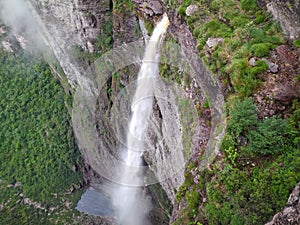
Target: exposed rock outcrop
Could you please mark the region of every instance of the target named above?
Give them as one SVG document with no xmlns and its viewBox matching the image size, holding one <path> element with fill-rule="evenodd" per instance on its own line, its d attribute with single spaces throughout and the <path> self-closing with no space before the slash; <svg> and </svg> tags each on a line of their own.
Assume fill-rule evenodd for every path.
<svg viewBox="0 0 300 225">
<path fill-rule="evenodd" d="M 57 1 L 51 0 L 44 0 L 40 1 L 33 1 L 34 7 L 45 23 L 48 29 L 60 44 L 61 48 L 67 48 L 74 45 L 79 45 L 85 50 L 92 52 L 94 51 L 94 46 L 96 39 L 103 31 L 103 24 L 107 24 L 109 20 L 109 14 L 111 10 L 110 1 L 108 0 L 77 0 L 65 1 L 61 0 Z"/>
<path fill-rule="evenodd" d="M 293 191 L 290 196 L 286 204 L 282 210 L 273 217 L 272 221 L 269 222 L 265 225 L 299 225 L 300 223 L 300 183 L 298 183 Z"/>
<path fill-rule="evenodd" d="M 148 151 L 145 158 L 150 168 L 155 174 L 157 181 L 159 181 L 172 203 L 175 203 L 175 195 L 184 180 L 184 173 L 185 163 L 188 159 L 184 157 L 183 151 L 181 127 L 180 118 L 180 110 L 178 106 L 178 97 L 183 95 L 178 89 L 167 84 L 160 80 L 156 84 L 155 92 L 156 100 L 156 106 L 155 113 L 152 114 L 150 119 L 149 130 L 146 142 Z"/>
<path fill-rule="evenodd" d="M 199 11 L 199 7 L 195 4 L 192 4 L 187 7 L 185 12 L 187 16 L 191 16 L 198 12 Z"/>
<path fill-rule="evenodd" d="M 137 9 L 141 12 L 143 12 L 144 16 L 150 16 L 150 17 L 154 15 L 161 15 L 164 11 L 163 5 L 162 5 L 161 1 L 157 0 L 133 0 L 133 2 L 137 5 Z"/>
<path fill-rule="evenodd" d="M 27 2 L 35 19 L 46 43 L 50 47 L 67 77 L 69 82 L 73 86 L 83 81 L 79 81 L 84 78 L 82 76 L 84 69 L 74 61 L 69 53 L 72 48 L 79 47 L 90 52 L 95 51 L 95 46 L 98 36 L 105 32 L 105 25 L 109 23 L 111 12 L 109 0 L 90 0 L 86 1 L 82 0 L 65 1 L 43 0 L 41 1 L 35 1 Z"/>
<path fill-rule="evenodd" d="M 285 1 L 277 0 L 257 0 L 258 4 L 262 7 L 266 7 L 273 15 L 275 19 L 277 19 L 280 23 L 283 30 L 289 38 L 293 40 L 299 38 L 300 36 L 300 2 L 295 0 L 289 0 Z"/>
<path fill-rule="evenodd" d="M 271 51 L 270 56 L 268 60 L 268 64 L 272 65 L 277 65 L 277 69 L 276 73 L 270 69 L 262 74 L 260 76 L 264 83 L 260 89 L 254 94 L 255 100 L 259 110 L 259 118 L 269 117 L 280 114 L 284 115 L 286 110 L 288 109 L 288 105 L 291 105 L 294 100 L 300 97 L 300 83 L 297 77 L 300 72 L 299 62 L 300 60 L 300 50 L 291 48 L 287 45 L 279 45 L 275 50 Z"/>
</svg>

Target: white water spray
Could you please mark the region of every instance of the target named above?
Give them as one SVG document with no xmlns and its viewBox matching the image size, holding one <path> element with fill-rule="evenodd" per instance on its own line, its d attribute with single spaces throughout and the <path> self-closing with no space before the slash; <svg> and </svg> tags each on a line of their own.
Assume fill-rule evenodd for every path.
<svg viewBox="0 0 300 225">
<path fill-rule="evenodd" d="M 149 117 L 152 112 L 154 92 L 154 81 L 159 75 L 158 65 L 159 53 L 159 47 L 165 32 L 169 24 L 168 16 L 165 14 L 154 30 L 152 36 L 147 44 L 143 61 L 138 77 L 137 86 L 131 106 L 132 114 L 128 129 L 127 138 L 127 149 L 125 157 L 125 164 L 122 178 L 121 185 L 115 192 L 113 196 L 113 203 L 116 208 L 119 224 L 124 225 L 145 225 L 149 224 L 147 217 L 150 207 L 142 191 L 141 186 L 143 186 L 143 169 L 141 155 L 144 150 L 143 141 L 148 124 Z"/>
</svg>

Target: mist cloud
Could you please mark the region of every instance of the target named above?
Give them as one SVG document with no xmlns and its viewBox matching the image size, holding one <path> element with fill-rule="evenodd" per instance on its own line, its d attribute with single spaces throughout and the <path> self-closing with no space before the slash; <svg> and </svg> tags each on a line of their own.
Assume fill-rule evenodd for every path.
<svg viewBox="0 0 300 225">
<path fill-rule="evenodd" d="M 35 20 L 31 13 L 27 4 L 24 0 L 0 0 L 0 19 L 4 24 L 12 29 L 13 34 L 22 35 L 29 43 L 31 47 L 40 48 L 43 46 L 43 42 L 41 38 L 41 33 L 39 32 L 38 25 Z"/>
</svg>

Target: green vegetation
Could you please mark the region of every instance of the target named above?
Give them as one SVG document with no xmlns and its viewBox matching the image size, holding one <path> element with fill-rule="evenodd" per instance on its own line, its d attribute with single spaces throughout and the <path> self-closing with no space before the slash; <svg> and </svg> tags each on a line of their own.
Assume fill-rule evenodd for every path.
<svg viewBox="0 0 300 225">
<path fill-rule="evenodd" d="M 208 1 L 202 0 L 197 4 L 201 13 L 185 17 L 197 41 L 197 47 L 200 52 L 203 59 L 209 67 L 212 72 L 219 74 L 224 83 L 227 83 L 229 77 L 233 85 L 234 90 L 241 98 L 250 96 L 252 92 L 259 87 L 260 82 L 257 78 L 257 74 L 261 73 L 267 70 L 267 65 L 261 61 L 253 67 L 248 64 L 248 60 L 252 57 L 263 57 L 268 56 L 270 50 L 283 43 L 283 36 L 279 24 L 273 21 L 267 13 L 259 10 L 255 0 L 245 0 L 241 1 L 233 0 L 218 0 Z M 209 50 L 210 56 L 203 53 L 208 50 L 205 46 L 206 42 L 210 37 L 215 38 L 222 38 L 224 40 Z M 191 1 L 184 1 L 179 8 L 183 16 L 183 9 L 189 5 Z"/>
<path fill-rule="evenodd" d="M 300 40 L 294 40 L 293 44 L 297 47 L 300 48 Z"/>
<path fill-rule="evenodd" d="M 259 57 L 263 57 L 268 55 L 269 53 L 269 52 L 271 45 L 268 43 L 260 43 L 256 44 L 253 44 L 250 48 L 250 49 L 254 56 Z"/>
<path fill-rule="evenodd" d="M 144 22 L 145 26 L 145 27 L 149 35 L 151 35 L 154 29 L 154 25 L 149 21 L 147 20 Z"/>
<path fill-rule="evenodd" d="M 234 106 L 233 107 L 229 109 L 230 120 L 228 120 L 227 128 L 228 134 L 232 135 L 233 138 L 238 138 L 238 137 L 243 131 L 247 131 L 246 132 L 250 130 L 252 126 L 256 125 L 257 121 L 256 112 L 256 107 L 253 103 L 251 98 L 246 98 L 245 100 L 241 101 L 238 99 L 234 102 Z"/>
<path fill-rule="evenodd" d="M 78 186 L 82 174 L 73 172 L 74 165 L 79 163 L 80 154 L 76 146 L 70 122 L 70 118 L 65 103 L 70 101 L 57 79 L 53 77 L 49 68 L 38 56 L 21 53 L 16 57 L 11 54 L 1 52 L 0 79 L 0 101 L 1 109 L 0 118 L 1 124 L 0 141 L 0 204 L 5 206 L 0 212 L 0 224 L 53 224 L 55 220 L 62 221 L 69 219 L 74 212 L 66 207 L 63 202 L 69 202 L 73 208 L 81 193 L 77 192 L 72 195 L 66 194 L 72 185 Z M 39 203 L 45 210 L 35 208 L 25 203 L 23 198 L 28 198 L 33 202 Z M 58 207 L 51 215 L 46 212 L 50 207 Z M 21 183 L 15 187 L 9 187 L 10 184 L 15 185 Z M 59 214 L 65 216 L 58 219 Z"/>
<path fill-rule="evenodd" d="M 132 11 L 133 11 L 134 7 L 134 5 L 131 0 L 114 0 L 113 3 L 113 7 L 114 13 L 123 13 L 127 11 L 127 10 Z"/>
<path fill-rule="evenodd" d="M 240 168 L 234 167 L 228 164 L 223 168 L 219 168 L 214 171 L 218 176 L 213 180 L 207 185 L 208 203 L 205 207 L 208 219 L 213 224 L 263 224 L 272 218 L 275 213 L 283 207 L 291 191 L 300 179 L 299 172 L 300 161 L 294 159 L 300 157 L 300 153 L 299 149 L 295 148 L 288 153 L 280 155 L 271 162 L 264 161 L 258 162 L 259 166 L 247 166 Z M 223 218 L 227 218 L 226 222 Z"/>
<path fill-rule="evenodd" d="M 247 146 L 247 150 L 264 154 L 275 154 L 279 152 L 289 151 L 290 144 L 293 139 L 293 135 L 294 133 L 287 120 L 271 117 L 273 118 L 267 118 L 258 124 L 257 128 L 254 130 L 252 130 L 246 135 L 249 140 L 249 145 Z"/>
<path fill-rule="evenodd" d="M 196 164 L 191 164 L 187 167 L 185 176 L 186 180 L 176 195 L 179 202 L 183 199 L 188 203 L 182 211 L 179 218 L 174 224 L 183 224 L 200 222 L 209 221 L 209 224 L 229 224 L 238 225 L 263 224 L 272 218 L 273 215 L 280 210 L 287 200 L 291 191 L 300 179 L 300 161 L 296 159 L 300 159 L 299 136 L 300 132 L 299 101 L 295 100 L 293 106 L 293 112 L 288 120 L 274 117 L 264 119 L 259 121 L 256 114 L 257 110 L 251 98 L 247 98 L 241 101 L 237 97 L 229 107 L 229 113 L 228 128 L 221 148 L 225 153 L 225 157 L 220 161 L 215 163 L 212 171 L 205 171 L 199 172 L 200 177 L 198 184 L 194 183 L 191 171 L 196 168 Z M 197 193 L 203 193 L 206 189 L 207 203 L 203 204 Z M 247 141 L 246 146 L 242 146 L 239 140 L 241 136 L 245 136 Z M 207 180 L 205 189 L 203 184 L 204 180 Z M 201 211 L 204 207 L 205 211 Z"/>
<path fill-rule="evenodd" d="M 233 107 L 229 109 L 230 118 L 228 121 L 227 133 L 222 144 L 222 148 L 226 153 L 227 149 L 238 147 L 237 146 L 238 138 L 242 135 L 246 136 L 249 142 L 246 148 L 246 150 L 250 152 L 254 152 L 264 154 L 273 154 L 290 151 L 291 144 L 297 135 L 297 128 L 293 125 L 292 120 L 283 119 L 274 117 L 264 119 L 261 121 L 257 120 L 256 112 L 256 108 L 250 97 L 242 101 L 236 100 Z"/>
<path fill-rule="evenodd" d="M 258 110 L 251 97 L 253 93 L 259 89 L 262 83 L 259 75 L 267 71 L 268 66 L 263 57 L 268 57 L 270 50 L 285 42 L 279 23 L 274 22 L 268 13 L 259 9 L 255 0 L 207 0 L 193 1 L 187 0 L 176 6 L 179 16 L 187 21 L 197 42 L 197 47 L 203 60 L 208 67 L 226 86 L 231 86 L 226 101 L 228 116 L 226 133 L 221 148 L 224 155 L 218 159 L 206 170 L 197 172 L 198 181 L 194 181 L 198 163 L 201 162 L 201 155 L 198 161 L 189 162 L 185 171 L 185 181 L 177 193 L 176 198 L 184 206 L 174 224 L 189 224 L 194 225 L 198 223 L 209 224 L 239 225 L 264 224 L 274 216 L 285 204 L 290 193 L 300 179 L 300 116 L 300 108 L 299 99 L 295 99 L 284 118 L 277 116 L 259 119 Z M 185 9 L 192 3 L 199 7 L 199 12 L 191 16 L 185 15 Z M 216 45 L 210 48 L 206 44 L 207 38 L 223 38 Z M 250 65 L 249 61 L 252 57 L 256 59 L 254 65 Z M 295 40 L 293 45 L 300 47 L 299 41 Z M 174 76 L 171 70 L 169 76 Z"/>
<path fill-rule="evenodd" d="M 113 16 L 112 13 L 109 12 L 107 16 L 108 20 L 107 22 L 102 24 L 101 31 L 101 35 L 97 37 L 97 42 L 95 43 L 96 51 L 97 52 L 104 53 L 108 51 L 112 48 L 113 44 L 113 24 L 112 20 Z"/>
</svg>

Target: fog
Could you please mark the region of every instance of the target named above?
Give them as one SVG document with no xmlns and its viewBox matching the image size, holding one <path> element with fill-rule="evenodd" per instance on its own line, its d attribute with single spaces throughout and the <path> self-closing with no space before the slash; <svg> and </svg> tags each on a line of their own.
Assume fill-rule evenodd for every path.
<svg viewBox="0 0 300 225">
<path fill-rule="evenodd" d="M 9 34 L 9 38 L 15 36 L 22 45 L 26 43 L 26 47 L 33 49 L 45 50 L 43 40 L 42 42 L 41 33 L 38 28 L 38 25 L 31 13 L 27 4 L 24 0 L 0 0 L 0 18 L 3 23 L 11 29 L 12 33 Z M 27 42 L 26 42 L 21 38 L 24 37 Z M 17 35 L 23 36 L 21 37 Z"/>
</svg>

